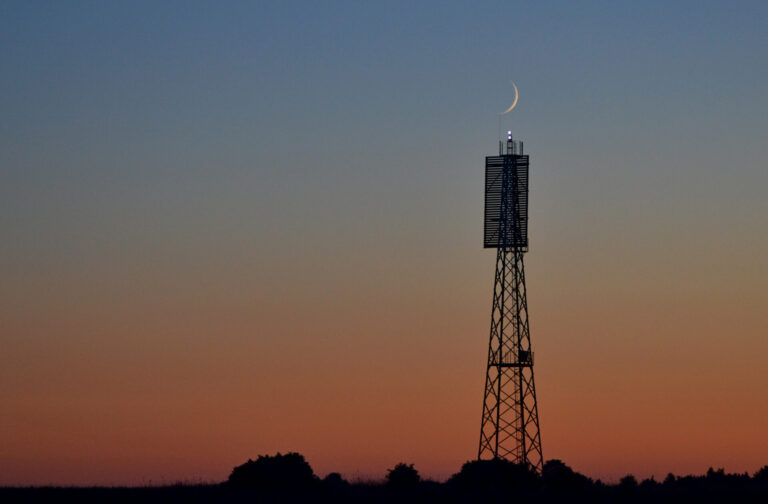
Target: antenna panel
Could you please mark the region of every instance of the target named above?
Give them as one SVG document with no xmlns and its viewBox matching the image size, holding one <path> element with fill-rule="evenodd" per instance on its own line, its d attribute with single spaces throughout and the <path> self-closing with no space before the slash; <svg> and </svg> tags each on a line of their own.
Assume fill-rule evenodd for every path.
<svg viewBox="0 0 768 504">
<path fill-rule="evenodd" d="M 528 245 L 527 225 L 528 221 L 528 186 L 529 156 L 510 154 L 509 155 L 493 156 L 486 157 L 484 248 L 512 248 L 527 249 Z"/>
</svg>

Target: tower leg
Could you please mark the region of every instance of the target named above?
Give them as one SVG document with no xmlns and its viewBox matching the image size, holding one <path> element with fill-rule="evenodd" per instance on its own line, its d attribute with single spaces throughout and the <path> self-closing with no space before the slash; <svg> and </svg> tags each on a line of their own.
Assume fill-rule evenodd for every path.
<svg viewBox="0 0 768 504">
<path fill-rule="evenodd" d="M 478 458 L 500 458 L 527 465 L 537 471 L 541 471 L 543 463 L 533 369 L 533 353 L 531 349 L 524 270 L 523 251 L 515 248 L 499 248 L 497 254 L 487 368 Z"/>
</svg>

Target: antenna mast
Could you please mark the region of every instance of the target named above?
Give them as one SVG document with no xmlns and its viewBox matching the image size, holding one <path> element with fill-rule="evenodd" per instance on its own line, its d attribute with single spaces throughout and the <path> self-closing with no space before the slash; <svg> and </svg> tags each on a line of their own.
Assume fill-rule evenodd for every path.
<svg viewBox="0 0 768 504">
<path fill-rule="evenodd" d="M 478 458 L 504 459 L 529 466 L 540 473 L 543 465 L 538 413 L 533 371 L 534 355 L 531 346 L 523 254 L 528 251 L 528 187 L 529 157 L 523 153 L 523 143 L 512 138 L 512 134 L 508 131 L 506 142 L 499 141 L 499 155 L 486 157 L 485 221 L 484 247 L 497 250 L 487 368 L 485 384 Z"/>
</svg>

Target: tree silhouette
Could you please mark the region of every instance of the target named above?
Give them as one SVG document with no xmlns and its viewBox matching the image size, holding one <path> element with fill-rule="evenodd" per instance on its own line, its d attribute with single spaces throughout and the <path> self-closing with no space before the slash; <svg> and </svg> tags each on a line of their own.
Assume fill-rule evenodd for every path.
<svg viewBox="0 0 768 504">
<path fill-rule="evenodd" d="M 638 483 L 634 475 L 629 474 L 620 479 L 618 486 L 618 490 L 625 495 L 629 494 L 633 494 L 637 491 L 638 487 Z"/>
<path fill-rule="evenodd" d="M 323 483 L 331 487 L 344 487 L 350 484 L 345 480 L 343 478 L 340 473 L 336 472 L 331 473 L 327 474 L 325 478 L 323 479 Z"/>
<path fill-rule="evenodd" d="M 564 493 L 587 490 L 592 484 L 592 480 L 585 476 L 574 471 L 560 460 L 557 459 L 547 460 L 543 467 L 542 474 L 542 480 L 546 488 L 557 493 Z"/>
<path fill-rule="evenodd" d="M 278 454 L 274 456 L 259 456 L 255 461 L 250 459 L 245 463 L 234 468 L 228 479 L 228 483 L 234 487 L 264 490 L 285 490 L 294 491 L 307 489 L 317 481 L 312 469 L 300 453 L 288 453 L 284 455 Z"/>
<path fill-rule="evenodd" d="M 324 490 L 324 494 L 328 502 L 341 502 L 346 500 L 350 488 L 350 484 L 342 478 L 341 474 L 337 472 L 331 472 L 322 481 L 322 486 Z"/>
<path fill-rule="evenodd" d="M 386 478 L 386 482 L 389 487 L 400 489 L 412 488 L 418 485 L 420 478 L 418 471 L 415 469 L 413 464 L 398 463 L 394 468 L 388 470 Z"/>
<path fill-rule="evenodd" d="M 518 464 L 502 459 L 468 461 L 463 465 L 459 473 L 454 474 L 448 481 L 448 485 L 463 492 L 479 492 L 486 495 L 499 495 L 512 490 L 531 490 L 537 487 L 539 482 L 538 475 L 526 465 Z"/>
</svg>

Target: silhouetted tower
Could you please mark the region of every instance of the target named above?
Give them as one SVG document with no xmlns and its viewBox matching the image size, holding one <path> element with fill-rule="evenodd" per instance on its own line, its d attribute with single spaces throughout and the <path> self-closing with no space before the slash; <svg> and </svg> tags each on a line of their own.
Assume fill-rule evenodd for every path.
<svg viewBox="0 0 768 504">
<path fill-rule="evenodd" d="M 526 464 L 540 472 L 543 463 L 533 369 L 534 355 L 531 348 L 523 257 L 528 248 L 527 224 L 528 218 L 528 186 L 529 156 L 523 154 L 523 143 L 514 141 L 509 132 L 507 141 L 499 145 L 499 155 L 486 157 L 485 218 L 484 247 L 497 249 L 487 371 L 485 383 L 481 431 L 478 458 L 499 458 Z"/>
</svg>

